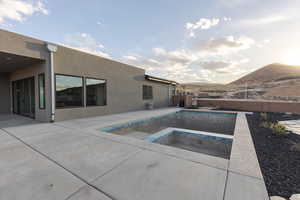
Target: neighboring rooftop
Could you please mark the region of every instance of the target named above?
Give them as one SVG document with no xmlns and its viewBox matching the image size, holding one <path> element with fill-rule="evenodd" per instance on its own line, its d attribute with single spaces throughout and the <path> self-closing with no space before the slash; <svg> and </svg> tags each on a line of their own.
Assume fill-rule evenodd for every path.
<svg viewBox="0 0 300 200">
<path fill-rule="evenodd" d="M 176 85 L 180 84 L 174 81 L 169 80 L 156 77 L 148 75 L 145 75 L 146 80 L 158 82 L 163 83 L 175 85 Z"/>
</svg>

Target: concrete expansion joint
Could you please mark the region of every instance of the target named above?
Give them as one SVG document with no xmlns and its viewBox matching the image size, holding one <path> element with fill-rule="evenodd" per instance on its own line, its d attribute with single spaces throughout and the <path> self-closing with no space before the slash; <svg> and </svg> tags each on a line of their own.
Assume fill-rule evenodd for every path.
<svg viewBox="0 0 300 200">
<path fill-rule="evenodd" d="M 224 189 L 223 196 L 223 200 L 225 200 L 226 193 L 228 181 L 228 178 L 229 172 L 230 171 L 226 170 L 226 176 Z M 229 164 L 228 162 L 228 166 L 229 168 Z"/>
<path fill-rule="evenodd" d="M 230 170 L 229 168 L 228 171 L 228 172 L 232 172 L 231 173 L 243 176 L 251 178 L 256 179 L 260 181 L 264 181 L 263 178 L 261 178 L 257 177 L 242 173 Z"/>
<path fill-rule="evenodd" d="M 225 171 L 228 169 L 221 168 L 201 162 L 190 159 L 187 159 L 181 156 L 176 156 L 176 155 L 163 152 L 159 151 L 160 150 L 155 150 L 151 148 L 147 147 L 142 147 L 139 145 L 135 145 L 128 142 L 129 143 L 123 142 L 121 142 L 116 139 L 111 139 L 106 137 L 102 137 L 101 135 L 94 134 L 104 139 L 121 144 L 124 144 L 139 148 L 140 149 L 149 151 L 162 154 L 168 156 L 183 160 L 191 162 L 202 165 L 214 168 L 220 170 Z"/>
<path fill-rule="evenodd" d="M 127 156 L 127 158 L 123 160 L 115 166 L 112 168 L 108 170 L 99 176 L 90 181 L 92 183 L 88 185 L 90 186 L 106 195 L 108 197 L 112 200 L 117 200 L 117 199 L 113 197 L 109 194 L 108 194 L 102 190 L 101 190 L 92 184 L 95 181 L 106 175 L 112 171 L 116 169 L 124 163 L 130 159 L 143 151 L 144 150 L 137 150 L 137 151 Z M 81 187 L 78 190 L 73 193 L 68 197 L 64 200 L 68 200 L 69 199 L 78 193 L 82 189 L 85 187 L 86 187 L 86 185 Z"/>
<path fill-rule="evenodd" d="M 159 153 L 172 157 L 182 160 L 183 160 L 195 163 L 196 164 L 202 165 L 213 168 L 224 171 L 227 171 L 227 169 L 221 168 L 211 165 L 210 165 L 206 163 L 201 162 L 190 159 L 187 159 L 182 157 L 176 156 L 172 154 L 162 153 L 158 151 L 150 150 L 148 151 L 152 151 L 158 153 Z"/>
<path fill-rule="evenodd" d="M 144 151 L 142 150 L 137 150 L 137 151 L 129 155 L 128 156 L 127 158 L 123 160 L 118 164 L 112 168 L 102 174 L 91 181 L 92 182 L 93 182 L 108 174 L 109 173 L 114 170 L 121 166 L 121 165 L 130 159 L 136 156 L 142 152 Z"/>
<path fill-rule="evenodd" d="M 82 186 L 85 187 L 87 185 L 98 191 L 102 193 L 109 198 L 113 200 L 117 200 L 110 195 L 98 188 L 94 186 L 84 179 L 74 173 L 70 170 L 66 168 L 62 165 L 56 161 L 52 159 L 48 156 L 35 148 L 18 137 L 14 135 L 8 131 L 4 129 L 0 128 L 0 130 L 4 131 L 6 133 L 10 136 L 14 138 L 19 141 L 32 150 L 45 158 L 49 161 L 60 167 L 69 173 L 73 176 L 82 181 L 82 182 L 86 184 L 86 185 Z"/>
</svg>

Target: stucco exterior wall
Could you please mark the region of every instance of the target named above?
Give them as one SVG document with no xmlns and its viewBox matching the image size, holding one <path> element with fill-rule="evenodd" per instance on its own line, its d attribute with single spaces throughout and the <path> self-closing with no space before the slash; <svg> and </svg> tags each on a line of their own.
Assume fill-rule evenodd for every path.
<svg viewBox="0 0 300 200">
<path fill-rule="evenodd" d="M 154 103 L 154 107 L 157 108 L 166 107 L 170 105 L 170 101 L 169 96 L 172 95 L 168 93 L 170 92 L 169 90 L 171 86 L 170 85 L 158 83 L 146 80 L 141 83 L 143 85 L 151 85 L 153 88 L 153 100 L 145 100 L 142 102 L 152 102 Z M 142 85 L 140 91 L 141 93 L 142 91 Z M 142 97 L 142 92 L 141 94 L 141 99 Z"/>
<path fill-rule="evenodd" d="M 11 54 L 29 57 L 30 58 L 34 58 L 44 60 L 43 63 L 30 67 L 27 66 L 22 69 L 16 71 L 6 75 L 10 80 L 10 81 L 27 78 L 35 76 L 36 91 L 36 119 L 40 121 L 49 121 L 50 113 L 50 90 L 49 86 L 50 80 L 50 69 L 49 65 L 50 55 L 46 47 L 47 42 L 28 37 L 7 31 L 3 30 L 0 30 L 0 52 L 10 53 Z M 46 110 L 39 110 L 38 99 L 38 82 L 37 75 L 40 73 L 45 73 L 46 95 Z M 9 94 L 9 99 L 11 98 Z"/>
<path fill-rule="evenodd" d="M 27 78 L 34 77 L 35 83 L 35 116 L 36 120 L 41 121 L 48 122 L 50 118 L 50 97 L 49 80 L 46 79 L 46 71 L 47 73 L 46 63 L 40 63 L 42 64 L 37 64 L 31 67 L 28 67 L 21 70 L 18 70 L 12 73 L 10 73 L 9 79 L 11 82 L 17 80 L 19 80 Z M 45 102 L 46 108 L 44 109 L 39 109 L 39 102 L 38 79 L 38 75 L 44 73 L 45 73 L 45 80 L 46 84 L 45 97 L 46 95 Z"/>
<path fill-rule="evenodd" d="M 145 104 L 150 100 L 143 100 L 142 95 L 142 87 L 144 84 L 153 86 L 154 107 L 164 107 L 169 105 L 169 85 L 145 80 L 145 71 L 142 69 L 134 67 L 121 63 L 85 53 L 75 50 L 59 46 L 58 50 L 55 54 L 54 59 L 55 73 L 60 74 L 79 76 L 102 79 L 107 80 L 107 106 L 98 106 L 83 108 L 85 107 L 66 109 L 56 109 L 56 121 L 77 118 L 111 114 L 136 110 L 145 109 Z"/>
<path fill-rule="evenodd" d="M 0 74 L 0 89 L 1 93 L 0 104 L 0 112 L 1 114 L 6 113 L 10 113 L 11 106 L 10 91 L 10 83 L 9 78 L 7 74 Z"/>
<path fill-rule="evenodd" d="M 145 109 L 145 104 L 150 101 L 154 103 L 155 108 L 168 106 L 170 99 L 170 93 L 169 89 L 170 85 L 146 80 L 144 70 L 108 59 L 103 58 L 58 45 L 58 50 L 54 55 L 54 69 L 55 73 L 60 74 L 80 76 L 107 80 L 107 106 L 84 107 L 68 109 L 56 109 L 55 121 L 110 114 Z M 36 88 L 35 94 L 36 110 L 36 119 L 40 121 L 50 121 L 51 112 L 50 107 L 51 100 L 50 95 L 50 54 L 46 47 L 47 42 L 39 40 L 2 30 L 0 30 L 0 52 L 2 52 L 44 60 L 42 63 L 24 67 L 21 69 L 11 73 L 8 77 L 10 82 L 16 80 L 27 78 L 34 76 Z M 38 74 L 45 73 L 46 91 L 46 109 L 40 111 L 38 101 Z M 144 84 L 153 86 L 153 100 L 143 100 L 142 87 Z M 7 102 L 7 98 L 1 99 L 0 101 Z M 4 85 L 7 90 L 6 84 L 0 84 L 0 87 Z M 10 100 L 10 95 L 7 95 Z"/>
<path fill-rule="evenodd" d="M 45 47 L 46 42 L 21 35 L 3 30 L 0 30 L 0 52 L 12 53 L 12 54 L 25 56 L 40 59 L 47 60 L 49 56 L 49 54 L 46 48 Z"/>
</svg>

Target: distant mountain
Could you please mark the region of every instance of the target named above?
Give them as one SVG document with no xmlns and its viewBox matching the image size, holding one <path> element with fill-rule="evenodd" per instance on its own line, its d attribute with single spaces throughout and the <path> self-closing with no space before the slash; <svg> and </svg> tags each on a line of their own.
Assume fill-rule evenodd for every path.
<svg viewBox="0 0 300 200">
<path fill-rule="evenodd" d="M 201 91 L 218 90 L 223 89 L 227 86 L 223 84 L 213 83 L 196 82 L 190 82 L 192 83 L 188 83 L 180 84 L 180 86 L 186 90 L 194 90 Z"/>
<path fill-rule="evenodd" d="M 300 66 L 294 66 L 275 63 L 261 68 L 253 72 L 248 74 L 241 78 L 228 84 L 203 83 L 201 82 L 181 84 L 181 89 L 196 94 L 200 92 L 207 92 L 210 94 L 217 94 L 225 98 L 244 98 L 247 93 L 247 99 L 257 99 L 280 100 L 287 100 L 300 101 Z"/>
<path fill-rule="evenodd" d="M 300 79 L 300 66 L 295 66 L 287 65 L 276 63 L 274 63 L 261 68 L 237 80 L 229 84 L 232 85 L 245 85 L 246 83 L 249 85 L 259 85 L 265 83 L 277 82 L 282 81 L 296 79 Z"/>
<path fill-rule="evenodd" d="M 223 84 L 213 83 L 199 82 L 192 82 L 188 83 L 184 83 L 180 85 L 186 85 L 187 86 L 191 85 L 198 86 L 208 86 L 206 85 L 212 86 L 221 85 Z"/>
</svg>

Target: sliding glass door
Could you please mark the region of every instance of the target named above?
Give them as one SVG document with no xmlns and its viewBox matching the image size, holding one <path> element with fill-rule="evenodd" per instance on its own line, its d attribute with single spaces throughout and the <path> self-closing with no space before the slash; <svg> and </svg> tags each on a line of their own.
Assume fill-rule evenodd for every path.
<svg viewBox="0 0 300 200">
<path fill-rule="evenodd" d="M 13 96 L 13 113 L 18 114 L 34 118 L 35 116 L 35 89 L 34 77 L 24 79 L 12 82 Z"/>
</svg>

